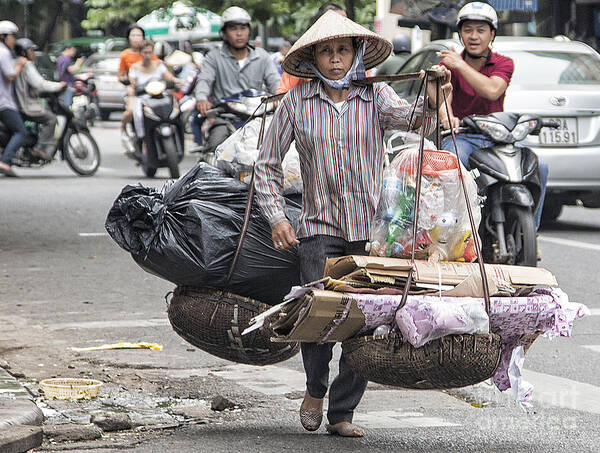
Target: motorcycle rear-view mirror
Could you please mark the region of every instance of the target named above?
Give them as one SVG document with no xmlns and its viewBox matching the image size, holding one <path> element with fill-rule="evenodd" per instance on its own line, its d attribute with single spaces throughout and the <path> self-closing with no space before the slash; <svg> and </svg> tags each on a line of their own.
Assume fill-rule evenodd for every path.
<svg viewBox="0 0 600 453">
<path fill-rule="evenodd" d="M 551 128 L 558 128 L 560 127 L 560 123 L 556 120 L 550 119 L 539 119 L 537 127 L 529 134 L 532 135 L 539 135 L 540 133 L 542 128 L 546 127 Z"/>
</svg>

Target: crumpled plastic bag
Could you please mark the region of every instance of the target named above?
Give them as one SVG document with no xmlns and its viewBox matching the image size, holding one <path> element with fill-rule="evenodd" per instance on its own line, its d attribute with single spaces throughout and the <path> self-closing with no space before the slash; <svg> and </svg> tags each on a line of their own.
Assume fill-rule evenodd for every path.
<svg viewBox="0 0 600 453">
<path fill-rule="evenodd" d="M 270 226 L 254 202 L 246 237 L 231 282 L 226 281 L 242 227 L 248 191 L 248 185 L 224 175 L 224 171 L 200 162 L 177 181 L 168 183 L 160 190 L 139 185 L 126 185 L 108 213 L 105 228 L 119 246 L 131 253 L 135 261 L 146 271 L 179 285 L 219 288 L 269 304 L 279 303 L 292 286 L 300 284 L 297 250 L 279 251 L 273 248 Z M 285 213 L 295 228 L 300 214 L 300 206 L 286 197 Z"/>
<path fill-rule="evenodd" d="M 404 338 L 415 347 L 420 347 L 430 341 L 447 335 L 485 333 L 489 333 L 489 318 L 483 306 L 476 300 L 463 301 L 459 298 L 455 301 L 449 301 L 447 297 L 443 300 L 436 296 L 424 296 L 418 300 L 409 298 L 404 306 L 396 312 L 396 323 Z"/>
<path fill-rule="evenodd" d="M 262 117 L 251 120 L 243 127 L 237 130 L 216 148 L 215 154 L 217 167 L 223 169 L 230 176 L 249 184 L 253 165 L 258 156 L 259 151 L 257 147 L 262 120 Z M 293 141 L 282 163 L 284 179 L 283 184 L 283 195 L 301 194 L 303 189 L 300 171 L 300 165 L 298 153 L 295 146 Z M 268 115 L 265 119 L 265 134 L 269 126 L 273 115 Z"/>
</svg>

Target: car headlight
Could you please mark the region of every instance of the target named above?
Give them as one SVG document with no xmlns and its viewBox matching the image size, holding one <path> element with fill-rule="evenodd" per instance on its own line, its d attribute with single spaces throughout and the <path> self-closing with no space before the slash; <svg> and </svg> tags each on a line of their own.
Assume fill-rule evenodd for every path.
<svg viewBox="0 0 600 453">
<path fill-rule="evenodd" d="M 517 141 L 523 140 L 530 132 L 534 130 L 537 124 L 537 120 L 528 120 L 530 121 L 525 121 L 517 124 L 512 132 L 513 138 Z"/>
<path fill-rule="evenodd" d="M 143 112 L 145 116 L 151 119 L 156 121 L 160 121 L 160 117 L 157 115 L 155 113 L 152 109 L 151 107 L 150 107 L 146 104 L 144 104 L 143 107 Z"/>
<path fill-rule="evenodd" d="M 480 129 L 486 133 L 494 140 L 500 142 L 506 142 L 510 135 L 510 133 L 506 127 L 500 124 L 487 121 L 477 121 L 476 123 Z"/>
</svg>

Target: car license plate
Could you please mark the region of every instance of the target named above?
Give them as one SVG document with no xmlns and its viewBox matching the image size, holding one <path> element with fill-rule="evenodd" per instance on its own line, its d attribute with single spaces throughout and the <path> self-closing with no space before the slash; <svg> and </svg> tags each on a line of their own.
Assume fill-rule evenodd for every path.
<svg viewBox="0 0 600 453">
<path fill-rule="evenodd" d="M 561 118 L 545 118 L 545 120 L 554 120 L 561 125 L 557 128 L 551 128 L 545 127 L 540 130 L 539 139 L 540 145 L 549 146 L 569 146 L 578 145 L 578 141 L 577 118 L 559 117 Z"/>
</svg>

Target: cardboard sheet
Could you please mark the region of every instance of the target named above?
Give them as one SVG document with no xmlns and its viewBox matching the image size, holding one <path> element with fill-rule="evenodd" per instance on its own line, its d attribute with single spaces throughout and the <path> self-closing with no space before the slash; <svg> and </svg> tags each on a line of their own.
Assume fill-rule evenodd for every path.
<svg viewBox="0 0 600 453">
<path fill-rule="evenodd" d="M 344 293 L 320 290 L 314 290 L 303 298 L 291 303 L 282 310 L 279 319 L 271 325 L 278 336 L 272 341 L 298 341 L 317 342 L 321 341 L 336 342 L 355 336 L 365 325 L 365 317 L 357 306 L 356 301 L 350 298 Z"/>
</svg>

